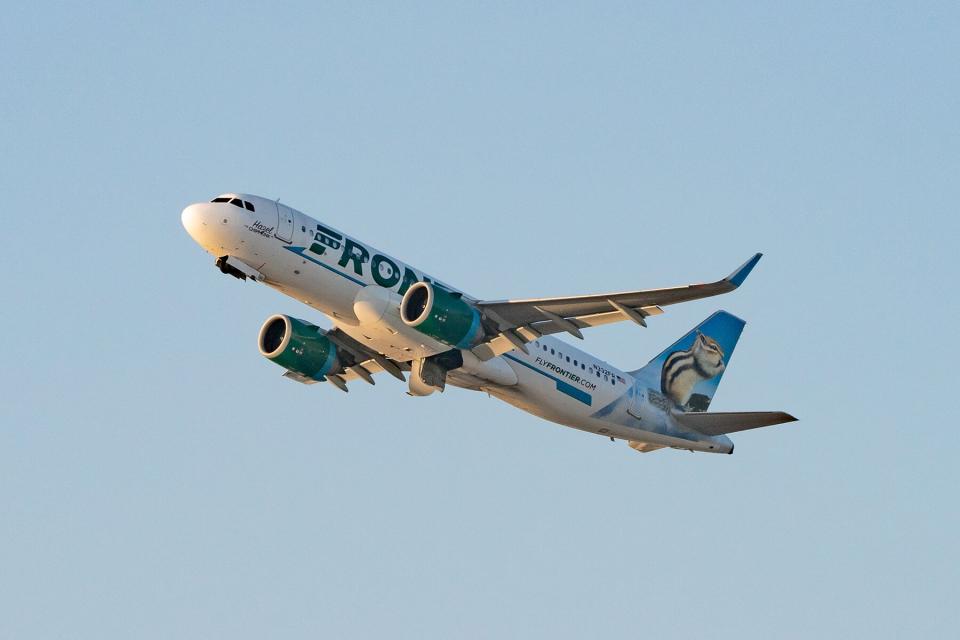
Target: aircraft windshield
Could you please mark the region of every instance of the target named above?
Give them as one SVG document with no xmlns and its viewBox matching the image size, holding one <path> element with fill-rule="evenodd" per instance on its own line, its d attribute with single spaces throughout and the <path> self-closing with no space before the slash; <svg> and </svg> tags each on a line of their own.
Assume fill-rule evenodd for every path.
<svg viewBox="0 0 960 640">
<path fill-rule="evenodd" d="M 231 196 L 219 196 L 211 200 L 212 203 L 228 203 L 240 208 L 244 208 L 252 212 L 255 212 L 255 208 L 253 204 L 247 201 Z"/>
</svg>

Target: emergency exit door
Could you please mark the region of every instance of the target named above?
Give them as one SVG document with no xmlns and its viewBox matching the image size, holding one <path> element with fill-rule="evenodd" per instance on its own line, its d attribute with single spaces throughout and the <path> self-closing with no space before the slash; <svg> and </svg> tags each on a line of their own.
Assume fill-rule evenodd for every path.
<svg viewBox="0 0 960 640">
<path fill-rule="evenodd" d="M 292 242 L 294 223 L 294 215 L 292 210 L 284 205 L 276 203 L 278 217 L 278 221 L 275 234 L 277 238 L 288 243 Z"/>
</svg>

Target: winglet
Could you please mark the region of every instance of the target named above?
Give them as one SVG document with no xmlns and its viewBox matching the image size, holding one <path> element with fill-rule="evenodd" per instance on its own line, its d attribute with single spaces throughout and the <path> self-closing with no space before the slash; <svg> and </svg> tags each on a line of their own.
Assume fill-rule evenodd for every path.
<svg viewBox="0 0 960 640">
<path fill-rule="evenodd" d="M 735 288 L 740 286 L 750 273 L 762 257 L 763 253 L 757 253 L 739 268 L 724 279 L 731 283 Z"/>
</svg>

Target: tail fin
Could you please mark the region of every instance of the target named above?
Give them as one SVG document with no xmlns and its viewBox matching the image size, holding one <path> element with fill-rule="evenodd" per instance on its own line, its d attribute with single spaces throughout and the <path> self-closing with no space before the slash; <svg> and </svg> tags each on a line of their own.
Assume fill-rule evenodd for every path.
<svg viewBox="0 0 960 640">
<path fill-rule="evenodd" d="M 714 395 L 744 326 L 744 321 L 724 311 L 717 311 L 652 360 L 646 366 L 630 373 L 663 397 L 664 401 L 683 411 L 706 411 Z"/>
</svg>

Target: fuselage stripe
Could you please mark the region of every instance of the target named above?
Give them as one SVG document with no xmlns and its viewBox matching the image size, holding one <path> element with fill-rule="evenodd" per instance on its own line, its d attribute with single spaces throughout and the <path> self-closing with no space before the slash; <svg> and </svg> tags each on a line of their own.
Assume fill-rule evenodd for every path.
<svg viewBox="0 0 960 640">
<path fill-rule="evenodd" d="M 507 354 L 503 354 L 503 356 L 552 380 L 556 383 L 557 390 L 589 406 L 592 406 L 592 396 L 589 394 L 545 372 L 538 369 L 514 356 Z"/>
<path fill-rule="evenodd" d="M 294 253 L 314 263 L 363 287 L 367 286 L 367 283 L 346 274 L 307 255 L 304 247 L 296 246 L 284 246 L 285 249 Z"/>
</svg>

